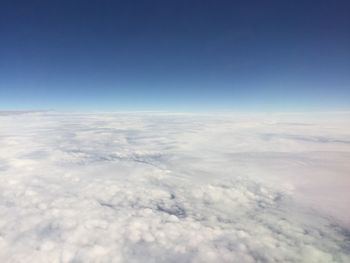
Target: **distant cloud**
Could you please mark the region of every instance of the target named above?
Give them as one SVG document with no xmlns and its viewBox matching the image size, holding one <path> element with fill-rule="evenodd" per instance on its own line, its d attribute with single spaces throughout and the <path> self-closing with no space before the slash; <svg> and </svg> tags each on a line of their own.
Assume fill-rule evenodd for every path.
<svg viewBox="0 0 350 263">
<path fill-rule="evenodd" d="M 94 262 L 328 262 L 350 262 L 350 215 L 346 209 L 350 184 L 348 159 L 350 152 L 349 144 L 339 141 L 350 141 L 350 128 L 338 114 L 327 122 L 305 115 L 297 116 L 281 115 L 263 116 L 214 115 L 118 114 L 63 114 L 46 112 L 22 115 L 1 114 L 0 121 L 0 262 L 7 262 Z M 290 125 L 290 123 L 302 123 L 306 125 Z M 328 138 L 326 142 L 314 138 Z"/>
</svg>

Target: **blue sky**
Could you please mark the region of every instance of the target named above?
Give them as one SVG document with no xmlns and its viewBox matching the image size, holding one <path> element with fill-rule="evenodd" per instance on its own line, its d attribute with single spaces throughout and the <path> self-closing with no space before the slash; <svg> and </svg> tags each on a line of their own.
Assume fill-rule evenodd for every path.
<svg viewBox="0 0 350 263">
<path fill-rule="evenodd" d="M 0 109 L 109 110 L 182 110 L 285 111 L 326 110 L 350 110 L 350 4 L 346 1 L 89 1 L 64 1 L 1 1 L 0 18 Z"/>
</svg>

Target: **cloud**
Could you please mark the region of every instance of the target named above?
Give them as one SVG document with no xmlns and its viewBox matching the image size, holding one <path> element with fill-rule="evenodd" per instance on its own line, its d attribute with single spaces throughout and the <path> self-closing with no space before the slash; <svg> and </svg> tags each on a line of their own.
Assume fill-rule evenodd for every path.
<svg viewBox="0 0 350 263">
<path fill-rule="evenodd" d="M 21 115 L 1 115 L 0 144 L 0 262 L 157 262 L 350 262 L 349 214 L 345 208 L 348 200 L 349 145 L 338 140 L 349 141 L 349 129 L 344 116 L 328 117 L 329 121 L 306 115 L 293 116 L 285 115 L 244 115 L 118 114 L 63 114 L 46 112 Z M 263 134 L 293 134 L 293 136 L 270 136 L 268 140 Z M 299 138 L 328 138 L 326 143 L 321 140 L 304 140 Z M 300 122 L 308 125 L 293 125 Z"/>
</svg>

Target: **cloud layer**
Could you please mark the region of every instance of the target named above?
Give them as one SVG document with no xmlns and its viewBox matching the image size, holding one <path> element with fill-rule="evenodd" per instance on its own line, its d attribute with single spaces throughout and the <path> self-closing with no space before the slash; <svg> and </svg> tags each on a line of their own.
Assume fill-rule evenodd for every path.
<svg viewBox="0 0 350 263">
<path fill-rule="evenodd" d="M 0 115 L 0 262 L 275 262 L 350 262 L 350 215 L 347 211 L 349 180 L 350 135 L 349 114 L 243 115 L 135 114 L 72 114 L 42 113 L 12 114 L 8 112 Z"/>
</svg>

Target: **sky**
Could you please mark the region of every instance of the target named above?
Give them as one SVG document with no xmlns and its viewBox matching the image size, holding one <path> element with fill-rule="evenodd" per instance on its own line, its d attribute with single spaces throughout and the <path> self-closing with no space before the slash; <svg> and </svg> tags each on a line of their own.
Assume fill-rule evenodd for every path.
<svg viewBox="0 0 350 263">
<path fill-rule="evenodd" d="M 38 109 L 120 111 L 126 110 L 197 111 L 223 110 L 234 111 L 334 111 L 350 109 L 350 3 L 346 1 L 183 1 L 64 1 L 5 1 L 0 1 L 0 109 Z"/>
</svg>

